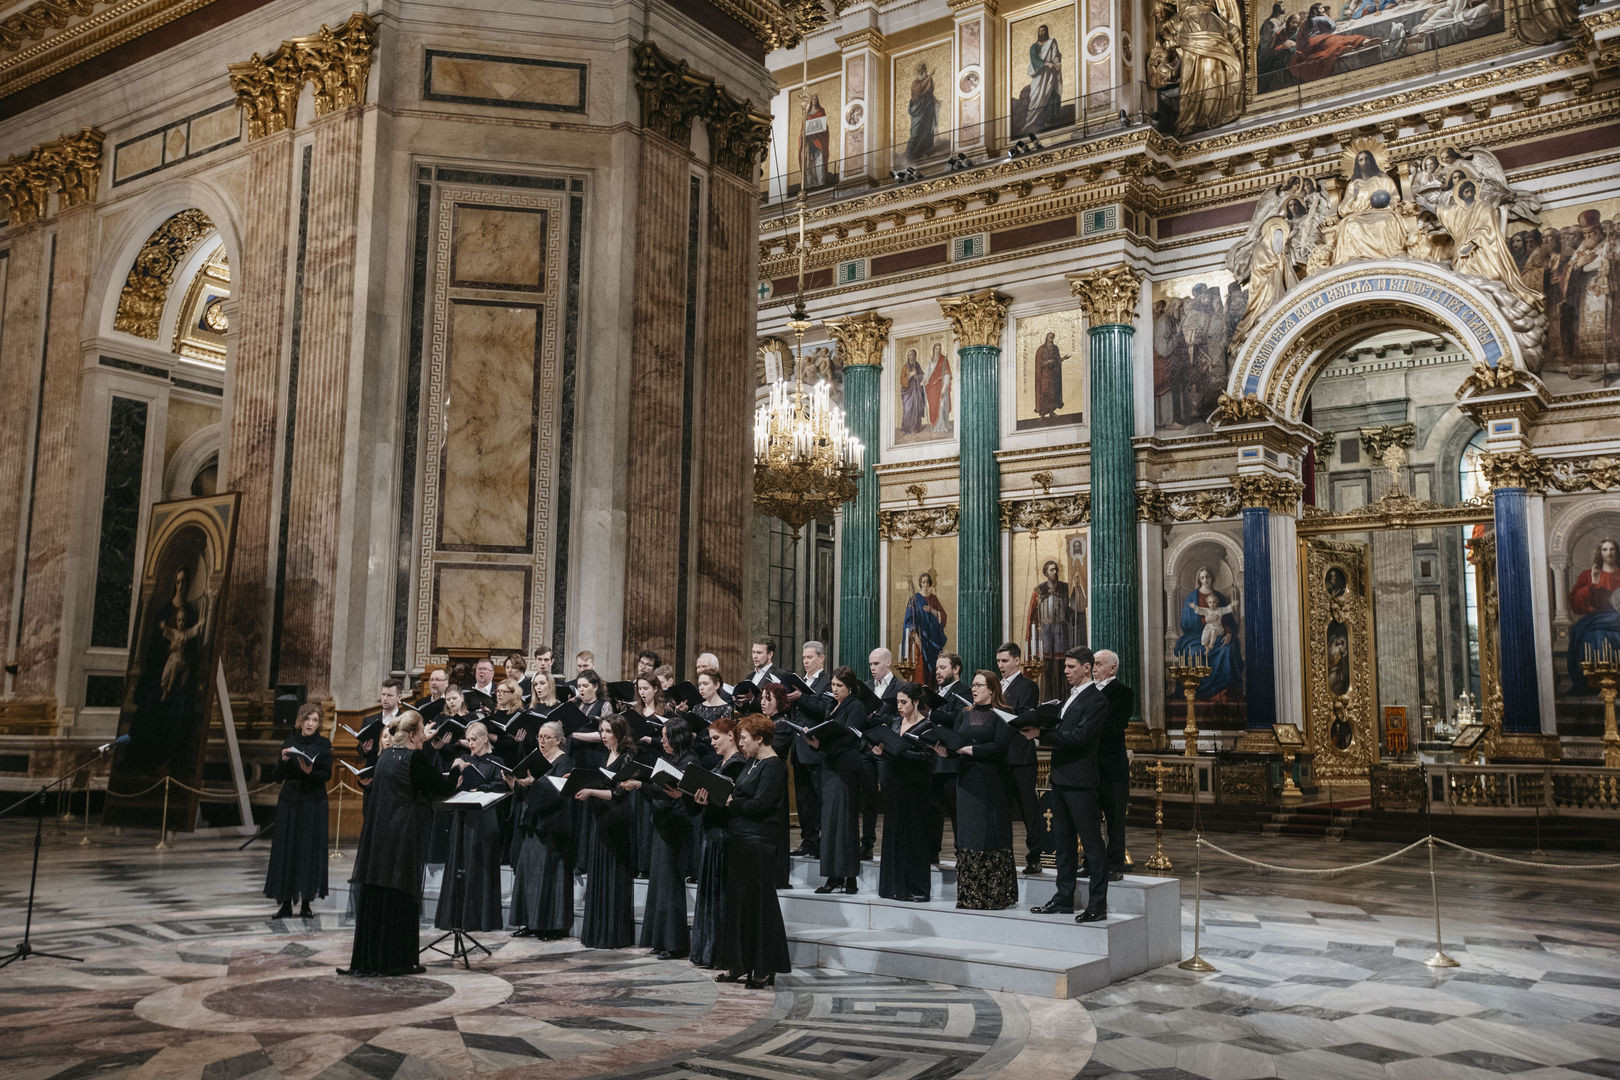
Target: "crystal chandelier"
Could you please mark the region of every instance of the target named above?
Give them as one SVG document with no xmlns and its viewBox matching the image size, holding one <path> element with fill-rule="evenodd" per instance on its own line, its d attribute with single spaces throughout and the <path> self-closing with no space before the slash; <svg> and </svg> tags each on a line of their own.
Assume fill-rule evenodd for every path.
<svg viewBox="0 0 1620 1080">
<path fill-rule="evenodd" d="M 796 539 L 805 523 L 829 515 L 856 494 L 856 480 L 863 467 L 864 447 L 846 428 L 843 409 L 832 402 L 830 384 L 823 380 L 808 388 L 803 383 L 803 335 L 811 324 L 804 307 L 803 294 L 805 255 L 803 189 L 799 202 L 798 282 L 794 308 L 787 323 L 795 337 L 794 379 L 780 378 L 770 386 L 768 399 L 756 407 L 754 430 L 754 504 L 761 512 L 790 524 Z"/>
</svg>

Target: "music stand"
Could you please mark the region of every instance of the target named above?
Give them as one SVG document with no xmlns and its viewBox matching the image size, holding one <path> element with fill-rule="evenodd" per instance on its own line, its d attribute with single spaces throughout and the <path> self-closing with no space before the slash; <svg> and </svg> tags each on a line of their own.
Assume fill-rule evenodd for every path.
<svg viewBox="0 0 1620 1080">
<path fill-rule="evenodd" d="M 459 898 L 453 905 L 454 926 L 418 951 L 420 955 L 428 951 L 435 951 L 450 958 L 452 965 L 459 957 L 466 969 L 470 970 L 470 956 L 473 949 L 481 950 L 486 956 L 493 956 L 492 952 L 464 929 L 468 891 L 466 884 L 467 867 L 461 851 L 464 817 L 470 812 L 482 812 L 491 809 L 509 797 L 509 793 L 502 792 L 497 799 L 487 803 L 451 801 L 456 797 L 439 802 L 436 806 L 455 815 L 450 835 L 450 847 L 447 853 L 447 865 L 453 862 L 456 868 L 453 881 L 441 882 L 441 892 L 446 885 L 459 889 Z M 448 938 L 453 939 L 451 950 L 444 950 L 438 946 Z"/>
</svg>

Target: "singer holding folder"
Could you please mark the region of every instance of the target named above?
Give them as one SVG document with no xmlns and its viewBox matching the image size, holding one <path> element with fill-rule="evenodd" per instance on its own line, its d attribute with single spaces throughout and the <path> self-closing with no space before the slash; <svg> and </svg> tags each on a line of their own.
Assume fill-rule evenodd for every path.
<svg viewBox="0 0 1620 1080">
<path fill-rule="evenodd" d="M 660 960 L 685 958 L 691 949 L 686 903 L 686 872 L 695 835 L 694 818 L 699 808 L 674 786 L 678 777 L 657 771 L 641 790 L 652 804 L 654 831 L 650 872 L 640 946 L 652 950 Z M 679 774 L 695 762 L 692 730 L 682 718 L 668 721 L 661 731 L 662 761 Z"/>
<path fill-rule="evenodd" d="M 594 821 L 587 850 L 579 853 L 586 873 L 583 919 L 578 940 L 588 948 L 625 948 L 635 944 L 633 897 L 634 844 L 629 793 L 640 788 L 640 781 L 612 782 L 597 769 L 602 787 L 581 788 L 574 795 Z M 611 771 L 635 753 L 629 725 L 621 714 L 610 714 L 601 720 L 598 729 L 600 740 L 608 755 L 605 768 Z M 576 760 L 574 774 L 589 774 L 592 768 Z"/>
<path fill-rule="evenodd" d="M 860 838 L 859 797 L 862 789 L 861 734 L 867 726 L 867 710 L 859 692 L 866 688 L 851 667 L 841 665 L 832 672 L 830 689 L 834 704 L 823 723 L 813 727 L 814 735 L 807 733 L 806 742 L 823 755 L 820 871 L 828 880 L 814 891 L 825 894 L 841 889 L 848 894 L 857 893 L 860 864 Z"/>
<path fill-rule="evenodd" d="M 701 789 L 692 797 L 701 808 L 702 842 L 696 899 L 693 915 L 690 955 L 693 965 L 712 968 L 720 966 L 720 954 L 727 916 L 725 868 L 728 815 L 723 803 L 710 800 L 706 789 Z M 733 719 L 721 716 L 709 724 L 708 737 L 712 749 L 721 762 L 716 772 L 735 781 L 747 764 L 736 745 Z"/>
<path fill-rule="evenodd" d="M 727 970 L 720 981 L 742 981 L 752 990 L 773 986 L 775 975 L 792 971 L 788 945 L 774 878 L 777 845 L 781 843 L 777 818 L 780 803 L 788 797 L 786 764 L 772 750 L 774 723 L 760 714 L 738 719 L 736 727 L 738 748 L 747 761 L 727 802 L 729 836 L 727 843 L 726 876 L 727 915 L 720 962 Z"/>
<path fill-rule="evenodd" d="M 502 827 L 498 815 L 507 809 L 490 806 L 456 814 L 435 913 L 435 926 L 442 930 L 456 929 L 475 932 L 498 930 L 504 926 L 501 899 L 501 851 Z M 512 786 L 500 758 L 493 753 L 488 729 L 483 721 L 474 721 L 466 726 L 467 753 L 457 758 L 453 764 L 458 792 L 508 792 Z"/>
<path fill-rule="evenodd" d="M 556 940 L 567 936 L 574 920 L 574 886 L 570 855 L 573 803 L 562 795 L 557 781 L 566 778 L 574 768 L 571 757 L 563 751 L 564 729 L 560 722 L 547 721 L 537 730 L 537 746 L 545 765 L 533 764 L 515 781 L 521 793 L 515 830 L 520 839 L 510 909 L 510 922 L 517 927 L 512 936 Z"/>
<path fill-rule="evenodd" d="M 419 799 L 445 797 L 453 792 L 453 782 L 442 776 L 430 756 L 422 753 L 424 730 L 421 718 L 412 712 L 399 719 L 391 745 L 379 754 L 351 878 L 356 914 L 351 966 L 337 970 L 342 975 L 383 976 L 421 973 L 426 970 L 417 962 L 423 871 L 421 831 L 425 828 L 425 815 L 419 813 Z"/>
<path fill-rule="evenodd" d="M 901 683 L 895 698 L 898 715 L 890 724 L 874 727 L 867 735 L 879 764 L 885 803 L 882 855 L 880 865 L 879 894 L 884 898 L 910 902 L 926 902 L 931 894 L 932 825 L 930 803 L 935 753 L 917 738 L 918 731 L 926 722 L 926 691 L 919 683 Z"/>
<path fill-rule="evenodd" d="M 301 899 L 300 919 L 314 918 L 310 905 L 313 898 L 328 896 L 328 804 L 326 785 L 332 769 L 332 748 L 329 741 L 318 734 L 322 716 L 320 705 L 308 702 L 298 708 L 294 735 L 284 744 L 271 778 L 283 782 L 278 800 L 264 895 L 280 904 L 273 918 L 290 919 L 292 899 Z"/>
</svg>

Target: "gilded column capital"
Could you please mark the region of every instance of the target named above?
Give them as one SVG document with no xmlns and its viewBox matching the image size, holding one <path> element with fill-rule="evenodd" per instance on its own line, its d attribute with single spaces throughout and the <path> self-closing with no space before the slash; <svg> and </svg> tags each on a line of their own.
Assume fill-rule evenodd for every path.
<svg viewBox="0 0 1620 1080">
<path fill-rule="evenodd" d="M 228 71 L 236 105 L 247 120 L 249 141 L 288 130 L 293 126 L 297 100 L 302 85 L 293 56 L 278 49 L 268 60 L 255 52 L 249 60 L 229 65 Z"/>
<path fill-rule="evenodd" d="M 315 34 L 284 41 L 267 58 L 255 52 L 249 60 L 227 66 L 236 104 L 247 119 L 249 140 L 276 134 L 294 127 L 298 99 L 306 82 L 313 87 L 316 116 L 320 116 L 364 102 L 376 40 L 377 22 L 363 12 L 356 12 L 335 29 L 323 24 Z"/>
<path fill-rule="evenodd" d="M 690 141 L 692 120 L 701 114 L 713 93 L 715 82 L 692 72 L 685 61 L 670 58 L 649 41 L 642 41 L 635 48 L 635 85 L 641 104 L 643 127 L 654 131 L 685 149 Z"/>
<path fill-rule="evenodd" d="M 1110 268 L 1101 268 L 1088 272 L 1067 275 L 1071 293 L 1079 299 L 1088 324 L 1092 327 L 1107 325 L 1121 325 L 1134 326 L 1142 276 L 1139 272 L 1126 265 Z"/>
<path fill-rule="evenodd" d="M 838 343 L 843 367 L 862 366 L 880 367 L 892 326 L 892 320 L 875 312 L 823 321 L 823 325 Z"/>
<path fill-rule="evenodd" d="M 93 202 L 99 185 L 103 133 L 87 126 L 79 132 L 36 146 L 26 154 L 13 156 L 0 163 L 0 196 L 10 204 L 10 216 L 12 224 L 24 224 L 43 220 L 48 211 L 51 191 L 58 191 L 60 208 L 64 210 Z"/>
<path fill-rule="evenodd" d="M 1238 475 L 1232 479 L 1232 486 L 1242 507 L 1266 509 L 1274 513 L 1294 515 L 1303 492 L 1303 482 L 1289 478 L 1266 474 Z"/>
<path fill-rule="evenodd" d="M 1532 492 L 1543 492 L 1547 488 L 1549 478 L 1547 465 L 1531 451 L 1520 450 L 1494 454 L 1483 451 L 1480 456 L 1480 469 L 1492 491 L 1504 488 L 1524 488 Z"/>
<path fill-rule="evenodd" d="M 1011 297 L 990 288 L 978 293 L 939 298 L 939 304 L 944 315 L 951 322 L 958 348 L 977 347 L 999 347 L 1006 320 L 1006 310 Z"/>
<path fill-rule="evenodd" d="M 717 84 L 707 110 L 706 121 L 709 130 L 711 151 L 715 166 L 751 182 L 757 166 L 769 149 L 771 133 L 771 116 L 756 111 L 750 99 L 739 100 Z"/>
</svg>

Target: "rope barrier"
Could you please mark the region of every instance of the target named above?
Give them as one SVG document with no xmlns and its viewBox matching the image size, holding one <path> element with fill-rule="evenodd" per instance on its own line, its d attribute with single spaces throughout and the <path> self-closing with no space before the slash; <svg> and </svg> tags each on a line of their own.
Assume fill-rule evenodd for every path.
<svg viewBox="0 0 1620 1080">
<path fill-rule="evenodd" d="M 1609 870 L 1620 869 L 1620 863 L 1568 864 L 1531 861 L 1511 858 L 1477 850 L 1436 837 L 1435 842 L 1460 851 L 1466 852 L 1486 859 L 1519 866 L 1565 870 Z"/>
<path fill-rule="evenodd" d="M 1298 874 L 1327 875 L 1340 873 L 1372 867 L 1395 859 L 1426 843 L 1428 838 L 1420 839 L 1394 852 L 1382 857 L 1358 863 L 1326 868 L 1311 868 L 1289 867 L 1254 859 L 1232 852 L 1217 845 L 1200 836 L 1196 842 L 1240 862 L 1277 872 Z"/>
</svg>

